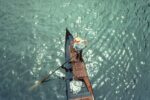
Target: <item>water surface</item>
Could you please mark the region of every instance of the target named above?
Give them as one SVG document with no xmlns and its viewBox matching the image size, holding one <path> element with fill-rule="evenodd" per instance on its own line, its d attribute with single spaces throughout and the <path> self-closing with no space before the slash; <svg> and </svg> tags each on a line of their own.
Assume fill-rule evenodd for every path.
<svg viewBox="0 0 150 100">
<path fill-rule="evenodd" d="M 0 74 L 0 100 L 66 100 L 65 95 L 65 82 L 59 79 L 56 75 L 64 76 L 64 71 L 60 70 L 53 76 L 53 80 L 48 83 L 44 84 L 34 91 L 29 93 L 28 89 L 34 82 L 36 80 L 41 78 L 45 75 L 53 70 L 64 62 L 64 46 L 65 28 L 68 28 L 75 37 L 77 32 L 79 36 L 88 40 L 88 46 L 84 51 L 84 58 L 88 70 L 89 76 L 93 86 L 96 100 L 150 100 L 150 53 L 150 0 L 76 0 L 17 0 L 13 1 L 9 0 L 0 0 Z"/>
</svg>

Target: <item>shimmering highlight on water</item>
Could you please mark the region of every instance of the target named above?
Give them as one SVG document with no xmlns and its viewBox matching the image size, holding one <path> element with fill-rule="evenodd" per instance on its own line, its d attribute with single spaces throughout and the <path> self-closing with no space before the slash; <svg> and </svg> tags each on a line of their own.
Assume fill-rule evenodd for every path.
<svg viewBox="0 0 150 100">
<path fill-rule="evenodd" d="M 88 47 L 85 49 L 83 54 L 89 75 L 90 78 L 93 85 L 96 100 L 150 100 L 150 61 L 150 22 L 150 0 L 115 0 L 111 1 L 107 0 L 93 0 L 89 1 L 85 0 L 49 0 L 45 1 L 37 0 L 31 0 L 21 1 L 17 0 L 13 1 L 5 0 L 0 0 L 0 74 L 0 100 L 48 100 L 46 99 L 55 100 L 66 100 L 65 95 L 65 81 L 59 79 L 59 76 L 64 76 L 64 70 L 57 71 L 55 75 L 52 76 L 52 80 L 48 83 L 43 85 L 33 92 L 29 92 L 28 88 L 33 84 L 35 80 L 39 79 L 49 73 L 50 73 L 64 62 L 64 42 L 65 28 L 67 27 L 74 35 L 78 34 L 79 36 L 88 40 Z"/>
</svg>

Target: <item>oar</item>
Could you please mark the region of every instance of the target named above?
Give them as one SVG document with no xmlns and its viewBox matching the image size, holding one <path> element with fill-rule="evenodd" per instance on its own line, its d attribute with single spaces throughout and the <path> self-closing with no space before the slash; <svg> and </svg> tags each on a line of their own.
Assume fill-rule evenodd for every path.
<svg viewBox="0 0 150 100">
<path fill-rule="evenodd" d="M 69 62 L 72 58 L 71 57 L 68 61 L 64 62 L 61 66 L 57 67 L 54 71 L 50 73 L 46 76 L 40 80 L 35 81 L 35 84 L 29 88 L 29 91 L 32 91 L 33 90 L 42 84 L 49 81 L 51 79 L 49 79 L 51 75 L 52 75 L 58 70 L 61 68 L 66 69 L 64 66 L 65 64 Z"/>
</svg>

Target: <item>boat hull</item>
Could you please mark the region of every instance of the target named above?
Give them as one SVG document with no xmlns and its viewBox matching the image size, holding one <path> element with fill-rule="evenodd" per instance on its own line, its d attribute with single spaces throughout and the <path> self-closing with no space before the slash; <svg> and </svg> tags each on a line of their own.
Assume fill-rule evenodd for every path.
<svg viewBox="0 0 150 100">
<path fill-rule="evenodd" d="M 93 92 L 92 86 L 89 79 L 85 65 L 84 61 L 82 57 L 82 50 L 80 51 L 76 51 L 73 47 L 73 41 L 74 39 L 70 32 L 67 29 L 66 31 L 66 35 L 65 50 L 65 60 L 68 61 L 70 61 L 66 64 L 65 68 L 66 66 L 66 77 L 67 79 L 66 84 L 66 88 L 67 100 L 94 100 L 93 95 L 94 95 Z M 78 95 L 73 98 L 72 96 L 71 98 L 71 95 L 70 91 L 71 91 L 70 87 L 70 83 L 72 80 L 81 81 L 85 84 L 85 86 L 87 89 L 87 94 L 89 95 L 82 95 L 78 96 Z"/>
</svg>

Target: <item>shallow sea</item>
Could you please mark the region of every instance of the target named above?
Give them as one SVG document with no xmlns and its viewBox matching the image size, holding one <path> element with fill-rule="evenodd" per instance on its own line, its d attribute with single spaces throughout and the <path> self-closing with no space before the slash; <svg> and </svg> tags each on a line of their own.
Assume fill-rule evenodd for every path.
<svg viewBox="0 0 150 100">
<path fill-rule="evenodd" d="M 66 100 L 65 95 L 65 81 L 58 79 L 58 76 L 64 76 L 64 71 L 62 70 L 57 71 L 50 82 L 44 84 L 30 93 L 28 89 L 36 80 L 40 79 L 48 73 L 54 70 L 64 62 L 64 50 L 65 32 L 66 26 L 74 36 L 78 35 L 88 41 L 88 47 L 84 50 L 83 55 L 94 91 L 96 100 L 150 100 L 150 0 L 0 0 L 0 81 L 0 100 Z"/>
</svg>

